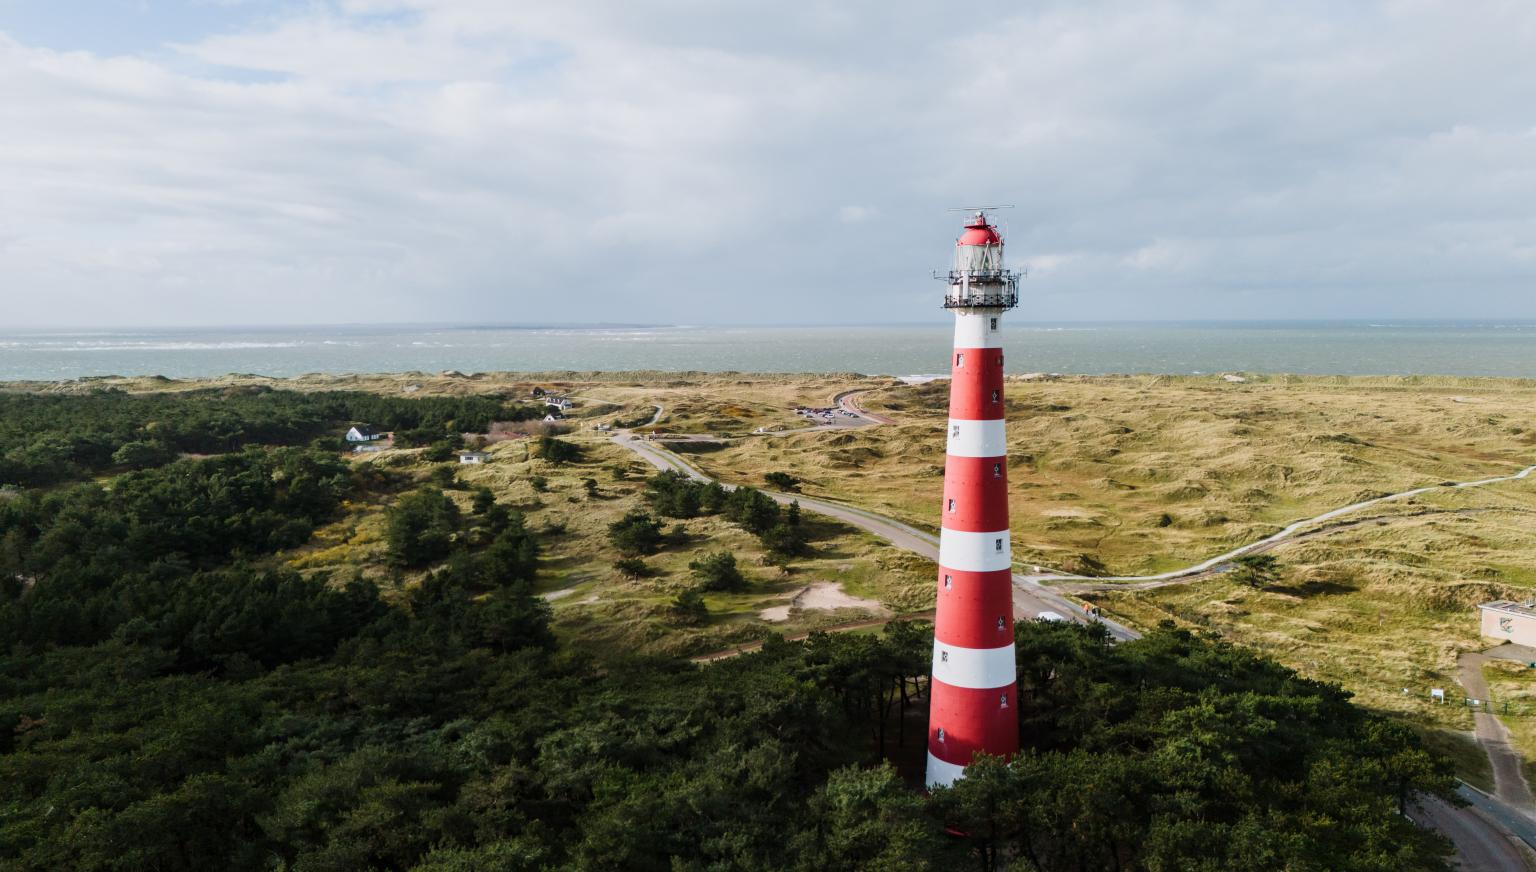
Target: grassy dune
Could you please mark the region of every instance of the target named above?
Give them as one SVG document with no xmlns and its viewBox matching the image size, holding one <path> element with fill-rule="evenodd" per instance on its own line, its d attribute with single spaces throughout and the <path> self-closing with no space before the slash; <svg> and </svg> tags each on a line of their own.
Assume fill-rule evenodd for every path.
<svg viewBox="0 0 1536 872">
<path fill-rule="evenodd" d="M 1109 377 L 1022 381 L 1009 384 L 1010 485 L 1015 551 L 1019 559 L 1083 573 L 1151 573 L 1181 566 L 1272 533 L 1285 523 L 1360 499 L 1429 483 L 1512 472 L 1536 458 L 1536 426 L 1529 414 L 1536 384 L 1486 380 L 1446 380 L 1445 384 L 1414 384 L 1407 380 L 1293 378 L 1234 385 L 1206 378 Z M 944 456 L 945 382 L 880 389 L 865 398 L 865 407 L 896 417 L 899 425 L 846 433 L 823 432 L 744 442 L 700 458 L 701 466 L 729 480 L 753 480 L 769 469 L 783 469 L 807 481 L 806 493 L 855 502 L 931 528 L 937 526 Z"/>
<path fill-rule="evenodd" d="M 589 431 L 563 437 L 583 447 L 583 462 L 558 466 L 528 455 L 525 441 L 509 441 L 488 448 L 492 461 L 480 467 L 451 463 L 464 489 L 449 491 L 467 516 L 473 489 L 488 486 L 501 502 L 521 510 L 531 528 L 541 533 L 542 553 L 539 589 L 549 597 L 559 632 L 594 652 L 700 653 L 760 638 L 775 631 L 790 634 L 879 615 L 880 609 L 793 610 L 785 621 L 766 621 L 758 614 L 765 608 L 787 605 L 794 594 L 816 582 L 836 582 L 851 596 L 872 600 L 893 613 L 927 608 L 933 565 L 858 531 L 808 513 L 804 520 L 816 551 L 810 557 L 794 561 L 786 572 L 770 563 L 756 538 L 716 516 L 668 522 L 676 541 L 646 560 L 652 575 L 641 579 L 625 579 L 612 565 L 621 556 L 608 540 L 606 527 L 629 511 L 644 507 L 643 482 L 653 471 L 628 451 Z M 289 565 L 307 572 L 330 571 L 343 578 L 359 571 L 394 592 L 418 582 L 428 571 L 402 572 L 385 563 L 385 514 L 389 499 L 347 506 L 345 517 L 319 530 L 308 545 L 284 556 Z M 753 583 L 747 592 L 705 594 L 711 617 L 700 626 L 682 625 L 669 615 L 670 600 L 693 583 L 687 563 L 713 551 L 731 551 Z M 423 482 L 434 465 L 423 462 L 420 450 L 393 450 L 359 459 L 359 463 L 381 464 Z M 585 479 L 597 481 L 596 495 L 588 494 Z M 542 491 L 534 487 L 535 476 L 546 480 Z"/>
</svg>

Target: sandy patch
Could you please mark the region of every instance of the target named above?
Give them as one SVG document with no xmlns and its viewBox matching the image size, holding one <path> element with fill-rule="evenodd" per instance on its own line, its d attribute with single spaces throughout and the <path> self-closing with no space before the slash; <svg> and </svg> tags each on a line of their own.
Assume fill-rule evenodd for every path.
<svg viewBox="0 0 1536 872">
<path fill-rule="evenodd" d="M 575 593 L 575 588 L 566 588 L 545 593 L 541 596 L 547 601 L 554 601 L 571 595 Z"/>
<path fill-rule="evenodd" d="M 889 614 L 889 610 L 875 600 L 855 597 L 845 592 L 837 582 L 815 582 L 796 593 L 787 604 L 762 609 L 758 614 L 764 621 L 781 622 L 788 620 L 793 609 L 830 611 L 840 609 L 858 609 L 881 615 Z"/>
</svg>

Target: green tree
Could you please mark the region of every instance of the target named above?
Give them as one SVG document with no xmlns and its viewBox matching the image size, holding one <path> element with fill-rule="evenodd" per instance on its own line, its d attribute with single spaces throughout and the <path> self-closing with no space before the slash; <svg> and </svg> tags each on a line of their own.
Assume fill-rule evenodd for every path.
<svg viewBox="0 0 1536 872">
<path fill-rule="evenodd" d="M 696 625 L 705 621 L 708 616 L 708 610 L 701 591 L 696 588 L 688 588 L 678 594 L 672 601 L 669 609 L 671 614 L 679 623 Z"/>
<path fill-rule="evenodd" d="M 609 535 L 611 543 L 625 556 L 638 556 L 652 554 L 659 550 L 664 538 L 661 523 L 647 513 L 640 511 L 632 511 L 621 519 L 609 525 Z"/>
<path fill-rule="evenodd" d="M 112 455 L 112 463 L 134 469 L 143 469 L 162 465 L 176 458 L 175 452 L 163 443 L 156 441 L 135 441 L 122 444 Z"/>
<path fill-rule="evenodd" d="M 702 590 L 713 591 L 739 592 L 747 587 L 747 580 L 738 567 L 736 559 L 731 553 L 721 551 L 708 554 L 701 558 L 690 562 L 689 567 L 693 575 L 699 582 Z"/>
<path fill-rule="evenodd" d="M 403 496 L 387 513 L 386 530 L 387 554 L 390 562 L 397 566 L 412 567 L 420 566 L 446 557 L 451 549 L 454 536 L 459 526 L 460 512 L 452 499 L 436 488 L 425 488 Z"/>
<path fill-rule="evenodd" d="M 1267 554 L 1251 554 L 1239 557 L 1232 562 L 1231 579 L 1240 584 L 1256 589 L 1260 589 L 1273 584 L 1281 577 L 1280 565 L 1274 556 Z"/>
<path fill-rule="evenodd" d="M 557 465 L 579 462 L 582 456 L 582 451 L 577 445 L 551 436 L 542 436 L 538 442 L 538 456 L 551 463 Z"/>
<path fill-rule="evenodd" d="M 496 504 L 495 494 L 487 487 L 482 486 L 475 489 L 472 498 L 472 512 L 477 515 L 486 515 Z"/>
</svg>

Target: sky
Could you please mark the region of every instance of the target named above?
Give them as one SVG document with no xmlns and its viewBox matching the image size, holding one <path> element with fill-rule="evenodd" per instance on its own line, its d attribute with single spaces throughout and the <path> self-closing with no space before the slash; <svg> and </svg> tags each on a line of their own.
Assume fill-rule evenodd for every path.
<svg viewBox="0 0 1536 872">
<path fill-rule="evenodd" d="M 1403 318 L 1536 318 L 1536 5 L 1525 0 L 1474 2 L 1093 2 L 971 3 L 652 0 L 354 0 L 262 3 L 237 0 L 0 0 L 0 328 L 393 323 L 918 323 L 943 318 L 934 270 L 948 269 L 961 206 L 1000 203 L 1010 265 L 1026 271 L 1020 315 L 1036 320 Z"/>
</svg>

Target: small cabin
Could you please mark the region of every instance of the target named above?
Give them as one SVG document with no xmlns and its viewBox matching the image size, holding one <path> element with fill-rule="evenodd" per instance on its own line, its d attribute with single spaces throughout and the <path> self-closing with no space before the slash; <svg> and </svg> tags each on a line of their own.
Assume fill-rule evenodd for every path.
<svg viewBox="0 0 1536 872">
<path fill-rule="evenodd" d="M 547 414 L 542 420 L 545 422 L 553 422 L 562 420 L 564 416 L 559 411 L 555 411 Z"/>
<path fill-rule="evenodd" d="M 476 465 L 483 464 L 489 461 L 490 457 L 489 453 L 478 451 L 468 451 L 459 453 L 459 464 L 472 464 Z"/>
<path fill-rule="evenodd" d="M 563 397 L 552 397 L 546 397 L 544 401 L 546 406 L 561 410 L 567 410 L 572 408 L 574 404 L 570 399 Z"/>
<path fill-rule="evenodd" d="M 367 424 L 360 424 L 351 427 L 345 435 L 346 442 L 359 443 L 375 441 L 384 438 L 384 433 L 377 431 Z"/>
<path fill-rule="evenodd" d="M 1521 603 L 1500 600 L 1478 605 L 1481 615 L 1481 636 L 1527 646 L 1536 647 L 1536 600 Z"/>
</svg>

